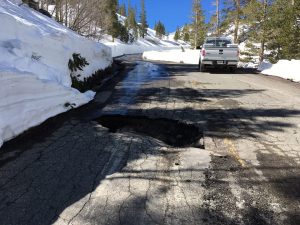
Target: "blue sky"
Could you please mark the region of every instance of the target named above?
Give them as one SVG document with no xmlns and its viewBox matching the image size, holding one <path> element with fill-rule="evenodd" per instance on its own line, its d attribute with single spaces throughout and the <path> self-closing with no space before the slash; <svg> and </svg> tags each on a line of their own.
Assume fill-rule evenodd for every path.
<svg viewBox="0 0 300 225">
<path fill-rule="evenodd" d="M 156 21 L 161 20 L 165 25 L 168 32 L 172 32 L 175 31 L 177 26 L 181 26 L 191 21 L 191 16 L 192 0 L 145 0 L 147 16 L 148 22 L 151 28 L 153 28 Z M 214 12 L 215 8 L 213 5 L 214 0 L 202 0 L 202 5 L 206 15 L 208 21 L 212 13 Z M 139 11 L 141 0 L 130 0 L 132 6 L 136 6 Z M 119 0 L 119 4 L 125 3 L 127 6 L 128 0 Z"/>
</svg>

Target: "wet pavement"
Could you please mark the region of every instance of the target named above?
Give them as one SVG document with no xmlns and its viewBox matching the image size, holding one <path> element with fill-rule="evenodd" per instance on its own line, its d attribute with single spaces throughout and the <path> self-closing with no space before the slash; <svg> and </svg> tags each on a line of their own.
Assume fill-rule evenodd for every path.
<svg viewBox="0 0 300 225">
<path fill-rule="evenodd" d="M 77 112 L 57 119 L 55 125 L 40 130 L 39 138 L 32 140 L 27 135 L 14 142 L 5 145 L 0 156 L 0 224 L 8 225 L 47 224 L 190 224 L 216 225 L 220 224 L 245 224 L 296 225 L 300 223 L 300 85 L 282 79 L 247 73 L 232 74 L 215 71 L 204 73 L 197 72 L 197 66 L 166 63 L 142 62 L 138 56 L 128 56 L 118 59 L 134 68 L 114 85 L 107 86 L 99 93 L 93 103 Z"/>
</svg>

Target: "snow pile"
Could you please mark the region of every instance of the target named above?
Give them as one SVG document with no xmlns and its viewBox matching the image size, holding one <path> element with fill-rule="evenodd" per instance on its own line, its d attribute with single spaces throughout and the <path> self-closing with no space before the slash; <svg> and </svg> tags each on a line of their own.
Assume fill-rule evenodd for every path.
<svg viewBox="0 0 300 225">
<path fill-rule="evenodd" d="M 300 60 L 290 60 L 292 61 L 286 60 L 279 60 L 276 64 L 272 64 L 268 62 L 264 62 L 259 66 L 258 70 L 261 71 L 262 74 L 276 76 L 281 77 L 285 79 L 289 79 L 298 82 L 300 82 Z"/>
<path fill-rule="evenodd" d="M 19 1 L 0 0 L 0 20 L 2 24 L 0 28 L 0 127 L 0 148 L 4 141 L 8 140 L 18 135 L 28 129 L 41 123 L 50 117 L 66 111 L 73 107 L 77 107 L 90 101 L 94 96 L 94 92 L 87 92 L 83 94 L 71 87 L 71 83 L 70 72 L 68 68 L 68 62 L 73 53 L 79 53 L 88 60 L 89 65 L 84 68 L 79 79 L 92 75 L 96 70 L 108 67 L 111 63 L 111 53 L 109 48 L 101 44 L 86 39 L 82 37 L 51 19 L 35 11 L 24 5 L 18 6 Z"/>
<path fill-rule="evenodd" d="M 143 53 L 143 59 L 150 60 L 164 61 L 180 63 L 189 64 L 198 64 L 199 62 L 200 54 L 200 50 L 196 50 L 184 49 L 184 51 L 181 50 L 183 49 L 179 49 L 175 50 L 157 51 L 148 51 Z"/>
</svg>

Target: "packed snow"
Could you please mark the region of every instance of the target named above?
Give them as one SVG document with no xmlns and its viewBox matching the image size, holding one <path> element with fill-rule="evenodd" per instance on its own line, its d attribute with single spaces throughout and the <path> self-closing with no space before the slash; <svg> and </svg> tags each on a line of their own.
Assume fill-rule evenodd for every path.
<svg viewBox="0 0 300 225">
<path fill-rule="evenodd" d="M 68 68 L 68 62 L 73 53 L 80 53 L 89 63 L 80 74 L 79 80 L 89 76 L 96 71 L 110 66 L 112 61 L 111 52 L 110 48 L 102 44 L 84 38 L 60 24 L 49 18 L 31 9 L 25 5 L 19 5 L 21 1 L 15 0 L 11 1 L 7 0 L 0 0 L 0 20 L 2 24 L 0 28 L 0 82 L 1 86 L 0 91 L 0 148 L 3 142 L 13 138 L 31 127 L 38 125 L 49 118 L 63 112 L 86 103 L 93 99 L 94 93 L 90 91 L 83 94 L 71 87 L 71 81 L 70 72 Z"/>
<path fill-rule="evenodd" d="M 172 62 L 188 64 L 198 64 L 199 62 L 200 54 L 200 50 L 196 50 L 186 49 L 182 48 L 182 49 L 169 50 L 161 51 L 147 51 L 143 53 L 143 59 L 147 60 L 162 61 Z"/>
<path fill-rule="evenodd" d="M 281 77 L 285 79 L 289 79 L 296 82 L 300 82 L 300 60 L 279 60 L 276 64 L 272 64 L 268 62 L 264 62 L 259 66 L 258 70 L 261 71 L 262 74 L 276 76 Z"/>
</svg>

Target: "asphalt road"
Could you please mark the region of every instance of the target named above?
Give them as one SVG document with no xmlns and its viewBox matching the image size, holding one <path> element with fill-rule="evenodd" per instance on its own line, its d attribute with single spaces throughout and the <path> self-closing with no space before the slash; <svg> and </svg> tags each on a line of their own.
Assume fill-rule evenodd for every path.
<svg viewBox="0 0 300 225">
<path fill-rule="evenodd" d="M 73 224 L 142 224 L 182 224 L 225 225 L 229 224 L 262 225 L 300 225 L 300 85 L 295 83 L 277 78 L 243 72 L 239 74 L 233 74 L 216 71 L 204 73 L 197 72 L 196 66 L 169 63 L 141 62 L 138 56 L 129 56 L 119 59 L 134 69 L 102 89 L 96 97 L 95 101 L 87 106 L 63 115 L 4 145 L 0 155 L 0 225 Z"/>
</svg>

